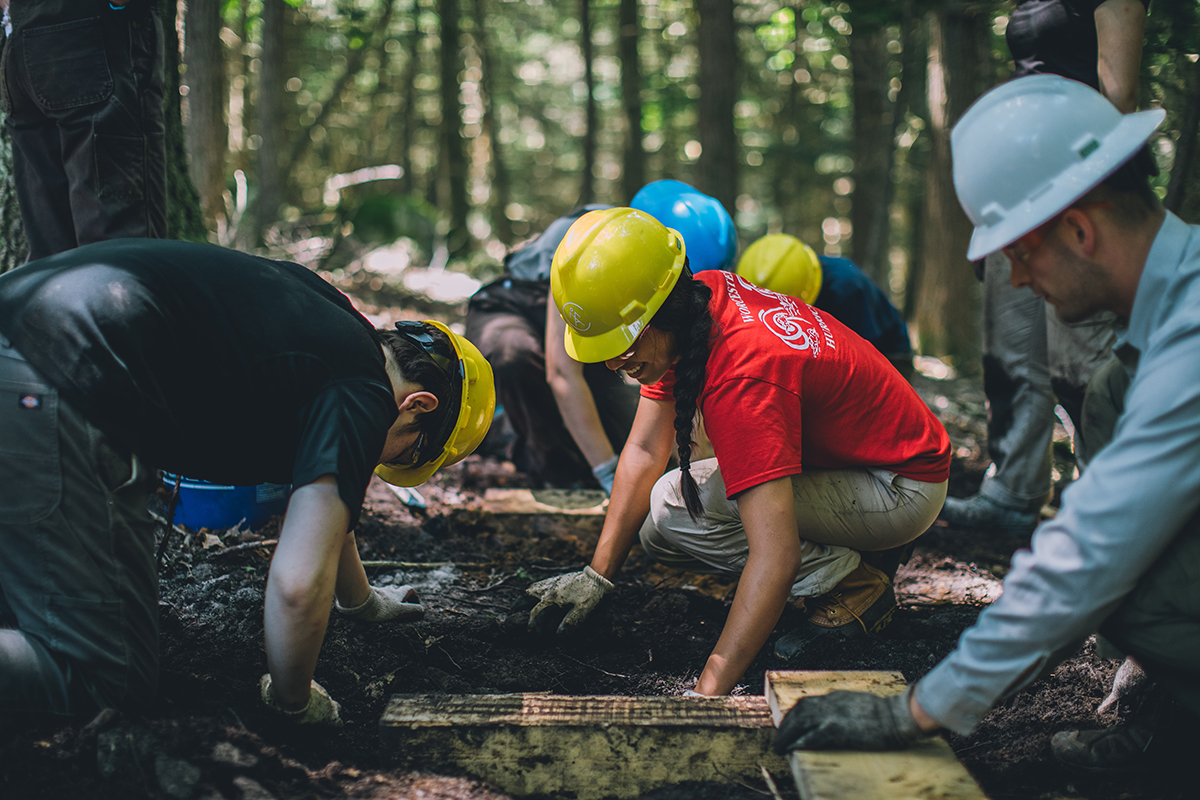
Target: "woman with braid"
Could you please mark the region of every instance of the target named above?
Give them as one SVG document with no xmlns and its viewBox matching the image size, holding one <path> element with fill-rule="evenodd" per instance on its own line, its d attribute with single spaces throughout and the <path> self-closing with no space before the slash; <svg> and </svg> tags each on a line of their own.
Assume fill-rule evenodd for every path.
<svg viewBox="0 0 1200 800">
<path fill-rule="evenodd" d="M 653 559 L 684 570 L 742 576 L 729 617 L 693 691 L 702 695 L 729 694 L 767 641 L 788 601 L 805 597 L 806 622 L 776 643 L 776 653 L 790 658 L 816 639 L 873 633 L 887 624 L 896 606 L 891 583 L 904 549 L 933 523 L 946 495 L 950 443 L 943 427 L 883 355 L 839 322 L 796 299 L 759 288 L 732 273 L 714 270 L 691 275 L 682 237 L 641 210 L 616 208 L 587 213 L 573 224 L 555 254 L 551 278 L 552 294 L 566 324 L 565 349 L 578 362 L 602 362 L 640 382 L 642 394 L 630 437 L 621 454 L 605 524 L 591 564 L 582 571 L 535 583 L 526 591 L 532 629 L 575 629 L 603 598 L 636 539 Z M 691 463 L 695 412 L 701 411 L 716 457 Z M 663 475 L 673 452 L 678 454 L 680 468 Z"/>
</svg>

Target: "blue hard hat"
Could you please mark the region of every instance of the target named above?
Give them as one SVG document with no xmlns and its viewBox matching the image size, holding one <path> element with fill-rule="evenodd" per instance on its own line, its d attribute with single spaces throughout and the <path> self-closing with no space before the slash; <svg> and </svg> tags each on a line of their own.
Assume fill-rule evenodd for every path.
<svg viewBox="0 0 1200 800">
<path fill-rule="evenodd" d="M 737 236 L 732 218 L 719 201 L 682 182 L 674 180 L 658 180 L 645 185 L 631 200 L 630 206 L 649 214 L 669 228 L 675 229 L 683 236 L 690 268 L 693 273 L 713 269 L 732 270 L 737 251 Z"/>
</svg>

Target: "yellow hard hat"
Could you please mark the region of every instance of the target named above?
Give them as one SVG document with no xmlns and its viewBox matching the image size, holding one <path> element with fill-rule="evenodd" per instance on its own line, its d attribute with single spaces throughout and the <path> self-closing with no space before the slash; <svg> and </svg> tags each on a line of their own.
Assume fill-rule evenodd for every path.
<svg viewBox="0 0 1200 800">
<path fill-rule="evenodd" d="M 455 464 L 475 450 L 486 435 L 495 413 L 496 395 L 492 368 L 477 347 L 467 339 L 453 332 L 446 325 L 434 320 L 424 320 L 423 324 L 437 328 L 447 336 L 453 348 L 453 358 L 435 338 L 419 330 L 422 323 L 401 322 L 395 323 L 398 330 L 432 357 L 448 374 L 452 386 L 457 378 L 462 385 L 457 414 L 448 414 L 442 430 L 432 439 L 435 445 L 445 435 L 445 443 L 441 450 L 409 467 L 380 464 L 375 469 L 375 474 L 390 484 L 409 487 L 424 484 L 441 466 Z"/>
<path fill-rule="evenodd" d="M 683 237 L 645 212 L 629 208 L 613 208 L 589 212 L 574 222 L 555 252 L 551 269 L 551 287 L 553 299 L 567 325 L 564 344 L 569 357 L 584 363 L 602 362 L 620 355 L 631 346 L 673 289 L 687 260 Z"/>
<path fill-rule="evenodd" d="M 800 299 L 809 304 L 813 303 L 819 294 L 822 282 L 822 272 L 818 257 L 811 247 L 793 236 L 780 233 L 763 236 L 747 248 L 738 263 L 736 273 L 755 285 Z"/>
</svg>

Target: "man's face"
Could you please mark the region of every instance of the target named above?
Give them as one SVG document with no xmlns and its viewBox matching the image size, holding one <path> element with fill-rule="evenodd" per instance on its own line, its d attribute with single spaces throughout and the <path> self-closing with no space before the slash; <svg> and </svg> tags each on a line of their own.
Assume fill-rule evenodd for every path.
<svg viewBox="0 0 1200 800">
<path fill-rule="evenodd" d="M 1059 224 L 1062 217 L 1057 217 L 1003 249 L 1011 264 L 1011 283 L 1016 289 L 1026 286 L 1053 306 L 1062 322 L 1071 323 L 1082 321 L 1101 311 L 1113 309 L 1116 292 L 1112 277 L 1103 266 L 1082 256 L 1063 238 L 1071 235 L 1070 227 Z"/>
</svg>

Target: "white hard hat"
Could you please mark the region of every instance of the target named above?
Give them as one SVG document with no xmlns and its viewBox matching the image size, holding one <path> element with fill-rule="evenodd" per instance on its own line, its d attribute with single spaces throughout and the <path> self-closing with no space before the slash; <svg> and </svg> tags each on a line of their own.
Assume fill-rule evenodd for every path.
<svg viewBox="0 0 1200 800">
<path fill-rule="evenodd" d="M 1166 115 L 1162 108 L 1122 115 L 1104 96 L 1087 85 L 1055 75 L 1035 75 L 1016 79 L 990 90 L 968 109 L 951 133 L 954 184 L 960 202 L 975 228 L 966 257 L 973 261 L 1006 246 L 1056 215 L 1097 185 L 1135 155 Z"/>
</svg>

